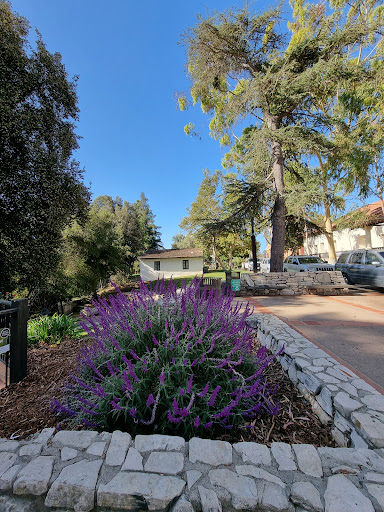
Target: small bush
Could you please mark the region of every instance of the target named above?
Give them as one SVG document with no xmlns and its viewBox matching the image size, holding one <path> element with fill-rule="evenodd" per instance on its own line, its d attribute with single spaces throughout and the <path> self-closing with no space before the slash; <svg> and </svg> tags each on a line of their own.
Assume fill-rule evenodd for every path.
<svg viewBox="0 0 384 512">
<path fill-rule="evenodd" d="M 188 439 L 193 436 L 210 437 L 214 432 L 229 429 L 255 419 L 261 411 L 276 415 L 278 407 L 269 400 L 274 391 L 263 380 L 263 371 L 271 360 L 264 348 L 252 354 L 254 331 L 244 322 L 251 313 L 249 307 L 242 313 L 231 305 L 232 295 L 217 297 L 215 292 L 204 292 L 200 298 L 200 279 L 195 279 L 190 286 L 177 290 L 174 284 L 161 281 L 152 290 L 141 283 L 141 289 L 128 298 L 120 292 L 114 297 L 94 303 L 99 313 L 99 319 L 91 316 L 84 327 L 95 341 L 94 345 L 83 350 L 80 356 L 78 372 L 65 387 L 65 400 L 53 402 L 55 412 L 63 413 L 77 423 L 81 422 L 88 427 L 106 430 L 120 429 L 132 433 L 161 433 L 178 434 Z"/>
<path fill-rule="evenodd" d="M 28 335 L 28 344 L 31 345 L 41 342 L 52 344 L 57 343 L 62 341 L 64 337 L 78 338 L 82 336 L 82 331 L 79 327 L 77 321 L 71 317 L 66 315 L 59 315 L 56 313 L 52 316 L 43 316 L 30 321 L 28 324 L 27 337 Z"/>
</svg>

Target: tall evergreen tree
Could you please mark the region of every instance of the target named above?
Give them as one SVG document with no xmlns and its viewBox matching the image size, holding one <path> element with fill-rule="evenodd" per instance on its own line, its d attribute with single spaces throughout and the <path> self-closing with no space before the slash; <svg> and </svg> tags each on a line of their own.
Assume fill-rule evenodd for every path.
<svg viewBox="0 0 384 512">
<path fill-rule="evenodd" d="M 246 119 L 255 124 L 254 129 L 248 133 L 248 157 L 261 163 L 267 146 L 269 155 L 267 169 L 263 170 L 272 182 L 274 195 L 272 225 L 271 271 L 281 271 L 282 267 L 286 229 L 286 209 L 284 175 L 286 152 L 301 154 L 328 147 L 328 139 L 322 134 L 321 116 L 311 111 L 313 98 L 324 83 L 332 82 L 351 72 L 343 69 L 344 57 L 350 46 L 371 32 L 371 20 L 363 27 L 356 17 L 349 17 L 338 7 L 329 15 L 325 12 L 326 4 L 311 4 L 309 12 L 316 17 L 317 23 L 313 23 L 310 30 L 300 32 L 300 37 L 284 32 L 280 24 L 281 8 L 271 9 L 259 15 L 252 13 L 248 7 L 214 14 L 205 18 L 199 17 L 197 25 L 184 34 L 183 40 L 188 50 L 188 70 L 193 84 L 191 93 L 194 103 L 200 102 L 203 112 L 213 112 L 210 127 L 212 134 L 224 144 L 229 144 L 229 132 L 237 122 Z M 186 104 L 186 98 L 180 98 L 179 104 L 182 109 Z"/>
<path fill-rule="evenodd" d="M 50 54 L 39 35 L 34 50 L 27 41 L 29 26 L 28 21 L 12 11 L 8 2 L 1 0 L 0 5 L 0 270 L 0 291 L 8 291 L 17 285 L 32 288 L 41 284 L 58 264 L 62 230 L 72 218 L 82 219 L 87 212 L 89 201 L 89 192 L 83 184 L 83 172 L 76 161 L 72 160 L 72 153 L 79 146 L 74 124 L 78 117 L 76 89 L 76 80 L 69 80 L 59 53 Z"/>
</svg>

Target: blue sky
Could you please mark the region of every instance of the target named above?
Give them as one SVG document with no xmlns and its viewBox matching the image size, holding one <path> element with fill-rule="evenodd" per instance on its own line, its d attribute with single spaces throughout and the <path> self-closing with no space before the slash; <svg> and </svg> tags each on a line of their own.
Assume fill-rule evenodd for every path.
<svg viewBox="0 0 384 512">
<path fill-rule="evenodd" d="M 103 194 L 120 197 L 133 203 L 144 192 L 161 229 L 163 245 L 167 248 L 171 246 L 173 236 L 180 231 L 178 224 L 196 196 L 204 167 L 213 170 L 220 168 L 224 153 L 217 142 L 210 137 L 208 131 L 209 117 L 202 114 L 199 107 L 182 113 L 177 110 L 174 96 L 177 91 L 188 91 L 190 84 L 185 72 L 185 48 L 178 44 L 184 31 L 196 23 L 197 14 L 216 9 L 221 11 L 234 5 L 233 1 L 217 0 L 193 1 L 174 0 L 137 2 L 130 0 L 112 0 L 108 2 L 97 0 L 12 0 L 12 9 L 27 18 L 31 25 L 31 35 L 35 39 L 34 28 L 38 29 L 50 52 L 59 52 L 70 77 L 79 74 L 78 91 L 80 114 L 77 131 L 82 137 L 79 150 L 74 155 L 85 169 L 85 184 L 91 184 L 93 198 Z M 186 137 L 183 128 L 190 121 L 194 122 L 202 140 Z"/>
</svg>

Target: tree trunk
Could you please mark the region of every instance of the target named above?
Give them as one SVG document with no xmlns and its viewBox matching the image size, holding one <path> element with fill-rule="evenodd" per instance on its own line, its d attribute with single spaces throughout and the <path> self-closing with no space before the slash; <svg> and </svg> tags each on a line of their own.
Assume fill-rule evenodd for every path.
<svg viewBox="0 0 384 512">
<path fill-rule="evenodd" d="M 324 207 L 325 217 L 324 215 L 325 224 L 326 236 L 328 244 L 328 252 L 329 256 L 328 259 L 328 263 L 335 264 L 337 259 L 336 256 L 335 244 L 334 243 L 332 223 L 329 204 L 324 203 Z"/>
<path fill-rule="evenodd" d="M 232 268 L 233 250 L 232 244 L 230 244 L 230 247 L 228 257 L 229 261 L 228 263 L 228 267 L 231 271 Z"/>
<path fill-rule="evenodd" d="M 272 230 L 271 253 L 270 272 L 283 272 L 283 267 L 284 253 L 286 233 L 286 226 L 285 222 L 286 216 L 286 207 L 284 195 L 284 157 L 281 145 L 279 141 L 272 141 L 272 171 L 274 179 L 274 185 L 276 196 L 272 216 Z M 266 120 L 268 127 L 272 130 L 278 130 L 280 122 L 278 118 L 266 115 Z"/>
</svg>

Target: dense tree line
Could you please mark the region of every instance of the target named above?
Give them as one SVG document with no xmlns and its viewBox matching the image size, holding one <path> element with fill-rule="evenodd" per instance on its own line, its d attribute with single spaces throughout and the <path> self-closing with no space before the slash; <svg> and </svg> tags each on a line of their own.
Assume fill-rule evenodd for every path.
<svg viewBox="0 0 384 512">
<path fill-rule="evenodd" d="M 100 280 L 106 280 L 112 273 L 127 276 L 133 272 L 139 254 L 160 247 L 160 235 L 146 197 L 143 193 L 136 202 L 132 203 L 108 196 L 100 196 L 90 205 L 90 190 L 83 184 L 83 170 L 72 154 L 79 147 L 75 126 L 79 112 L 75 78 L 69 79 L 59 53 L 50 54 L 39 34 L 33 48 L 28 41 L 29 23 L 25 18 L 13 12 L 8 1 L 0 0 L 0 293 L 25 289 L 32 297 L 47 292 L 47 296 L 65 298 L 75 294 L 95 291 Z"/>
</svg>

